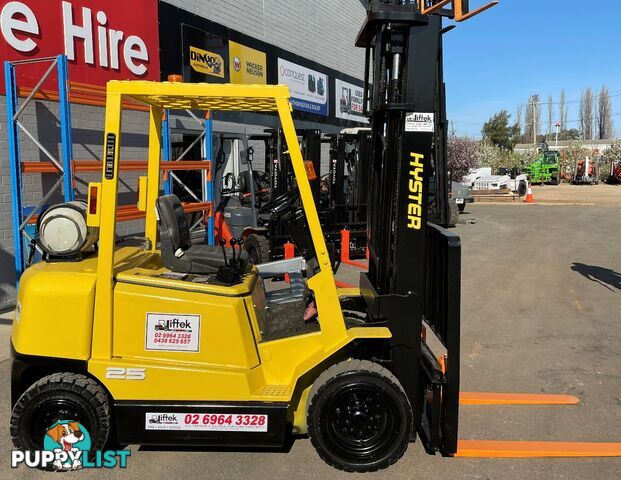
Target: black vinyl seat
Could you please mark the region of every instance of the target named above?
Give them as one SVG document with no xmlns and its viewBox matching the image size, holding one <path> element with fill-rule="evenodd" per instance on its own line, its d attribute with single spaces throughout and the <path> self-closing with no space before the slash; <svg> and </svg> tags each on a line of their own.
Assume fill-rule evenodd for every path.
<svg viewBox="0 0 621 480">
<path fill-rule="evenodd" d="M 186 218 L 186 214 L 177 195 L 166 195 L 157 198 L 156 205 L 158 215 L 161 246 L 162 261 L 165 267 L 175 272 L 183 273 L 206 274 L 217 273 L 219 268 L 225 265 L 221 247 L 202 244 L 192 244 L 189 227 Z M 240 267 L 245 268 L 248 262 L 248 252 L 242 251 Z M 229 261 L 232 257 L 231 248 L 226 248 Z"/>
</svg>

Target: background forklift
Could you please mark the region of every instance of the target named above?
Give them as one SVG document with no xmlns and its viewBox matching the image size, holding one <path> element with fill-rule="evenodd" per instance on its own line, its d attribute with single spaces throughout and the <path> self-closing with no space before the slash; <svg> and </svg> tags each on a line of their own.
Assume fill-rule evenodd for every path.
<svg viewBox="0 0 621 480">
<path fill-rule="evenodd" d="M 367 190 L 369 167 L 371 130 L 367 128 L 352 128 L 342 130 L 339 134 L 333 135 L 329 138 L 330 145 L 329 165 L 328 172 L 325 176 L 320 205 L 320 216 L 327 240 L 333 244 L 337 258 L 341 258 L 341 251 L 344 247 L 349 249 L 349 256 L 353 259 L 366 257 L 367 218 Z M 340 232 L 346 228 L 349 232 L 349 245 L 341 245 L 342 237 Z"/>
<path fill-rule="evenodd" d="M 274 216 L 266 206 L 273 199 L 280 197 L 296 187 L 296 182 L 282 130 L 269 130 L 262 134 L 225 136 L 221 138 L 217 137 L 214 143 L 216 163 L 215 171 L 216 211 L 215 215 L 216 241 L 224 239 L 228 242 L 232 238 L 241 238 L 245 239 L 244 248 L 248 253 L 253 264 L 260 264 L 272 260 L 284 258 L 284 244 L 291 241 L 291 236 L 282 223 L 280 216 Z M 315 173 L 320 171 L 321 150 L 321 132 L 317 130 L 300 130 L 298 136 L 310 181 L 314 199 L 319 199 L 319 182 Z M 259 159 L 255 160 L 253 144 L 261 144 L 264 155 L 263 171 L 258 171 Z"/>
</svg>

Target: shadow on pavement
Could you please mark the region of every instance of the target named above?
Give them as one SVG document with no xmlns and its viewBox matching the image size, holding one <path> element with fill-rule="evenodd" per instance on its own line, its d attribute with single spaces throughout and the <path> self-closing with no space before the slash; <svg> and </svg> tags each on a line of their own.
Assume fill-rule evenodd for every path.
<svg viewBox="0 0 621 480">
<path fill-rule="evenodd" d="M 597 283 L 614 292 L 614 289 L 621 290 L 621 274 L 611 269 L 574 262 L 570 269 L 579 273 L 587 279 Z"/>
</svg>

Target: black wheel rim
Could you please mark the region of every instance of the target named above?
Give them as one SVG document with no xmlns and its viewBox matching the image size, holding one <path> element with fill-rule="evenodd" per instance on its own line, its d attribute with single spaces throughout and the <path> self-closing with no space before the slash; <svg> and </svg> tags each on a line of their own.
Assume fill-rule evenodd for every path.
<svg viewBox="0 0 621 480">
<path fill-rule="evenodd" d="M 258 251 L 255 247 L 248 249 L 249 261 L 250 263 L 254 265 L 258 265 L 260 262 Z"/>
<path fill-rule="evenodd" d="M 383 456 L 386 450 L 391 447 L 399 431 L 398 410 L 391 398 L 384 392 L 374 385 L 357 384 L 341 386 L 328 400 L 325 406 L 326 416 L 322 426 L 324 437 L 331 449 L 357 463 L 373 461 L 374 458 Z"/>
<path fill-rule="evenodd" d="M 28 441 L 35 447 L 42 448 L 47 429 L 59 421 L 76 421 L 83 425 L 91 435 L 93 435 L 92 426 L 87 414 L 77 401 L 72 398 L 67 396 L 62 398 L 55 397 L 47 398 L 33 404 L 30 408 L 30 415 L 25 416 L 22 426 L 28 433 Z"/>
</svg>

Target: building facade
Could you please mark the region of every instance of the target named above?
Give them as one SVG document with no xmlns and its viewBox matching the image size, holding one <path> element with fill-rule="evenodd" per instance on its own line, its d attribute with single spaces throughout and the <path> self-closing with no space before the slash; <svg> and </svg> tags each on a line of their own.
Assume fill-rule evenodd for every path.
<svg viewBox="0 0 621 480">
<path fill-rule="evenodd" d="M 365 9 L 360 0 L 287 2 L 271 0 L 249 0 L 245 2 L 185 0 L 133 0 L 129 3 L 118 0 L 30 0 L 14 1 L 0 0 L 0 48 L 4 61 L 20 62 L 65 54 L 69 61 L 72 152 L 74 161 L 101 160 L 104 116 L 101 100 L 93 101 L 89 85 L 101 88 L 110 79 L 166 80 L 169 74 L 182 75 L 184 81 L 248 83 L 286 83 L 290 85 L 297 128 L 317 128 L 332 134 L 343 128 L 364 125 L 362 115 L 355 109 L 364 71 L 364 51 L 354 46 L 355 37 L 365 18 Z M 40 144 L 33 143 L 19 126 L 19 152 L 22 162 L 50 162 L 48 154 L 61 161 L 63 155 L 58 83 L 54 69 L 42 87 L 43 97 L 32 100 L 20 114 L 19 122 Z M 0 100 L 0 310 L 14 306 L 16 293 L 14 222 L 13 217 L 14 198 L 10 170 L 12 159 L 7 129 L 5 77 L 3 73 Z M 147 136 L 145 111 L 130 110 L 123 113 L 123 160 L 146 159 Z M 25 173 L 21 174 L 21 206 L 27 212 L 39 204 L 59 178 L 57 173 Z M 253 114 L 225 115 L 214 112 L 214 130 L 252 133 L 276 126 L 273 116 Z M 14 63 L 16 85 L 19 89 L 19 105 L 52 63 Z M 172 136 L 183 144 L 201 132 L 201 126 L 186 112 L 171 112 Z M 128 172 L 122 177 L 119 204 L 132 204 L 136 198 L 137 173 Z M 73 175 L 76 198 L 84 198 L 88 182 L 98 179 L 99 173 L 81 173 Z M 140 228 L 140 221 L 123 223 L 119 234 L 128 233 Z M 62 201 L 64 192 L 60 189 L 47 198 L 46 205 Z"/>
</svg>

